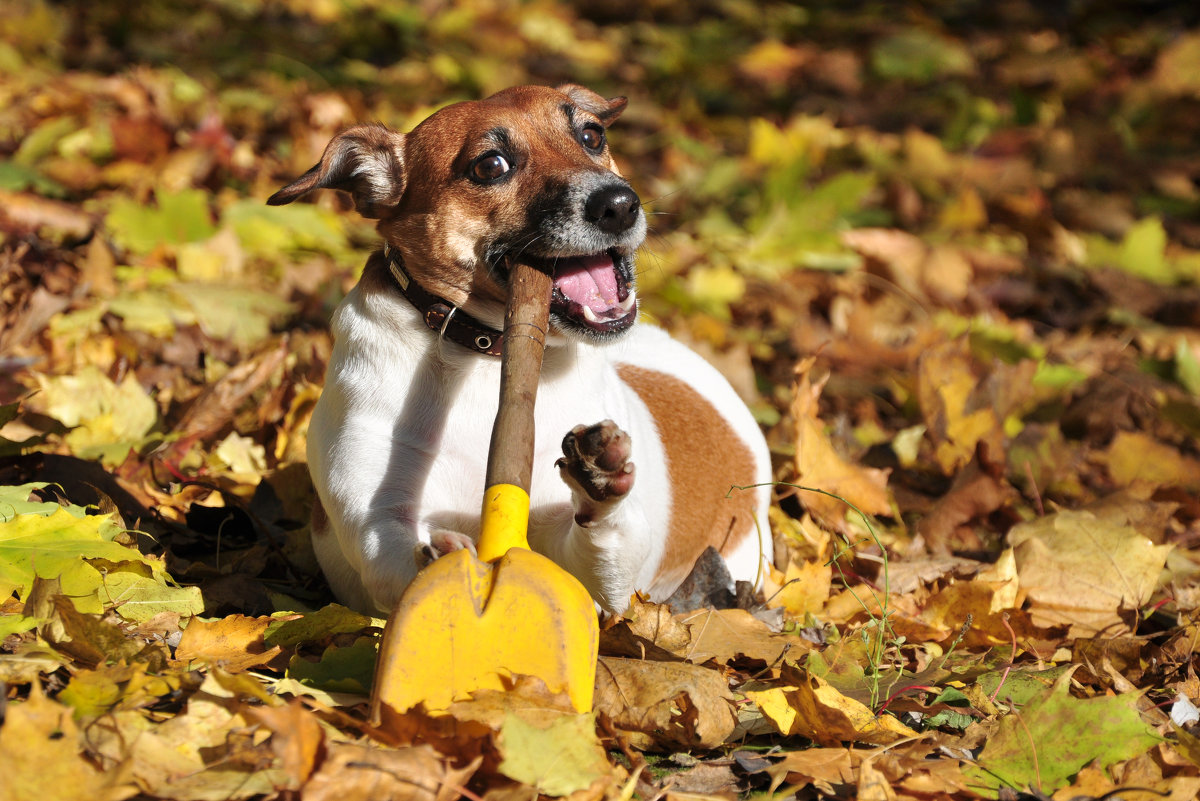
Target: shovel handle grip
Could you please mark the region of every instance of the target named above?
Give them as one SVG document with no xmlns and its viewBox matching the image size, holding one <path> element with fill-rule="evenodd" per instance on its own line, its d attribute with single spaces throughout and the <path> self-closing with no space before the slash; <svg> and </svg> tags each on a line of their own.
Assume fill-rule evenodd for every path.
<svg viewBox="0 0 1200 801">
<path fill-rule="evenodd" d="M 506 310 L 502 356 L 499 406 L 492 433 L 487 469 L 482 531 L 479 552 L 500 555 L 512 545 L 526 547 L 527 511 L 520 523 L 510 514 L 505 516 L 506 522 L 498 526 L 489 509 L 496 504 L 488 500 L 495 494 L 492 490 L 506 484 L 524 491 L 527 510 L 534 454 L 534 410 L 548 324 L 552 279 L 549 274 L 529 265 L 514 263 L 510 275 L 510 296 Z M 504 539 L 510 545 L 488 542 L 499 529 L 508 532 Z M 515 541 L 514 527 L 519 527 L 519 541 Z M 509 489 L 502 492 L 517 497 Z"/>
</svg>

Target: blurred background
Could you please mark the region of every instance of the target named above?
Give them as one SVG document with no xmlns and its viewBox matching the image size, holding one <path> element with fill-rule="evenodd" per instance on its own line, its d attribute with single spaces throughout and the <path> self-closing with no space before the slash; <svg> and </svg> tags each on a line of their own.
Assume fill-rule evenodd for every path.
<svg viewBox="0 0 1200 801">
<path fill-rule="evenodd" d="M 421 2 L 378 0 L 150 0 L 138 3 L 5 0 L 0 18 L 0 481 L 56 480 L 78 504 L 108 500 L 171 552 L 173 573 L 204 588 L 207 611 L 271 612 L 283 591 L 315 604 L 324 591 L 305 546 L 311 491 L 304 464 L 303 436 L 329 354 L 328 318 L 379 239 L 334 192 L 289 207 L 265 207 L 267 195 L 308 168 L 339 129 L 371 119 L 405 131 L 442 105 L 523 83 L 577 82 L 631 102 L 609 137 L 621 168 L 645 201 L 652 230 L 639 264 L 645 312 L 720 366 L 768 430 L 781 478 L 834 490 L 884 519 L 880 541 L 898 552 L 994 553 L 1010 525 L 1056 504 L 1077 508 L 1122 491 L 1179 504 L 1157 537 L 1188 545 L 1200 535 L 1200 289 L 1200 13 L 1191 2 L 788 2 L 644 0 Z M 781 541 L 780 572 L 826 558 L 829 532 L 852 532 L 845 508 L 782 492 L 772 522 Z M 825 597 L 795 598 L 794 615 L 822 607 Z"/>
</svg>

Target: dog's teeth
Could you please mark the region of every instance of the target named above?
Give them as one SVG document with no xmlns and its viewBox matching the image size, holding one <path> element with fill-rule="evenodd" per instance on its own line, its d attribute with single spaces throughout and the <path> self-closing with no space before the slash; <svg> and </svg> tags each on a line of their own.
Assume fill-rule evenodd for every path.
<svg viewBox="0 0 1200 801">
<path fill-rule="evenodd" d="M 596 314 L 586 304 L 582 308 L 584 318 L 589 322 L 595 323 L 600 321 Z"/>
<path fill-rule="evenodd" d="M 619 308 L 624 312 L 628 312 L 633 306 L 636 301 L 636 297 L 635 293 L 631 291 L 627 296 L 626 299 L 619 304 Z"/>
</svg>

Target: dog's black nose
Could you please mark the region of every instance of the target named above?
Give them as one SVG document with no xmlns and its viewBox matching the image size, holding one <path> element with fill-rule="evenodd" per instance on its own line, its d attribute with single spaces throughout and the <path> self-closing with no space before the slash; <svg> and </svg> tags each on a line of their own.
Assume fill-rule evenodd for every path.
<svg viewBox="0 0 1200 801">
<path fill-rule="evenodd" d="M 603 188 L 592 193 L 587 199 L 584 210 L 587 219 L 606 233 L 615 234 L 626 231 L 637 223 L 640 199 L 630 187 L 617 185 Z"/>
</svg>

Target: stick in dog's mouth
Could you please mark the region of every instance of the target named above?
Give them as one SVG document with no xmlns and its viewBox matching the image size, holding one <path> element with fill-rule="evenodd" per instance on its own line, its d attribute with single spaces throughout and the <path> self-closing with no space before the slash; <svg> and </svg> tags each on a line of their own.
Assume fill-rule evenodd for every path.
<svg viewBox="0 0 1200 801">
<path fill-rule="evenodd" d="M 554 278 L 551 311 L 557 326 L 592 335 L 614 335 L 623 332 L 635 322 L 637 315 L 637 299 L 634 287 L 632 257 L 624 251 L 615 248 L 590 255 L 528 258 L 530 264 L 550 273 Z"/>
</svg>

